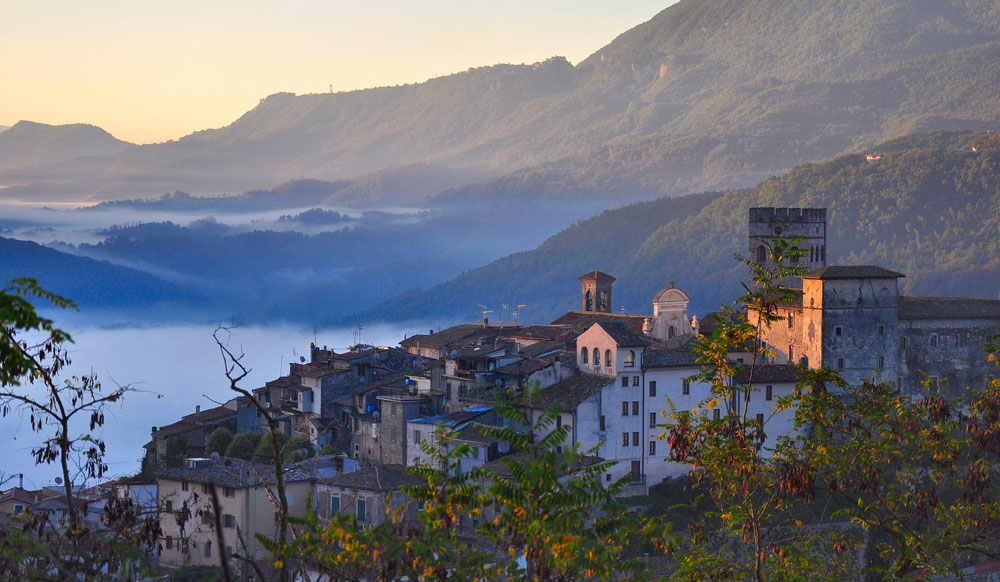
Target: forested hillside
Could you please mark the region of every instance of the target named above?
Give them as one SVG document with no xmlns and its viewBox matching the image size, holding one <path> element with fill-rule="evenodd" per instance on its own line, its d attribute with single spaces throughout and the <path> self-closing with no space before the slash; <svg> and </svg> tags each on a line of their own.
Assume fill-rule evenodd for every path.
<svg viewBox="0 0 1000 582">
<path fill-rule="evenodd" d="M 522 197 L 603 197 L 611 204 L 671 194 L 747 186 L 806 161 L 826 159 L 913 132 L 940 129 L 1000 129 L 1000 7 L 990 0 L 803 0 L 683 0 L 628 31 L 575 66 L 559 56 L 535 64 L 482 66 L 416 84 L 329 94 L 274 94 L 224 128 L 200 131 L 172 142 L 129 148 L 115 155 L 66 161 L 44 168 L 55 175 L 78 178 L 76 183 L 47 181 L 43 171 L 3 191 L 4 197 L 87 194 L 99 199 L 146 196 L 181 190 L 198 194 L 239 192 L 301 178 L 340 180 L 378 172 L 389 172 L 371 184 L 374 199 L 382 199 L 385 185 L 414 179 L 443 188 L 500 177 L 501 181 L 457 194 L 458 199 L 485 193 L 501 201 L 512 185 Z M 403 169 L 415 164 L 437 168 L 430 173 Z M 415 187 L 410 200 L 422 198 L 428 191 Z M 366 199 L 362 190 L 350 198 Z"/>
<path fill-rule="evenodd" d="M 415 291 L 383 303 L 368 312 L 369 318 L 389 320 L 448 315 L 466 319 L 476 316 L 476 305 L 527 304 L 536 321 L 548 321 L 564 310 L 577 308 L 577 275 L 596 268 L 618 277 L 614 294 L 614 309 L 648 314 L 652 295 L 671 280 L 691 295 L 694 311 L 703 313 L 736 296 L 745 271 L 732 259 L 735 253 L 746 253 L 747 208 L 758 206 L 823 207 L 829 208 L 829 264 L 877 264 L 904 272 L 903 291 L 913 294 L 997 297 L 1000 289 L 1000 135 L 978 132 L 934 132 L 905 137 L 877 147 L 882 159 L 868 163 L 864 154 L 845 155 L 824 163 L 802 165 L 781 176 L 768 179 L 755 188 L 663 199 L 609 211 L 560 232 L 534 251 L 512 255 L 426 291 Z"/>
</svg>

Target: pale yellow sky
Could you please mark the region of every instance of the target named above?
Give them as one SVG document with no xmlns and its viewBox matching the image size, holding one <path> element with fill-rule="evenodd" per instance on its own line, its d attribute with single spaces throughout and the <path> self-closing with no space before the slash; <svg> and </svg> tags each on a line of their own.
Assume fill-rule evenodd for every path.
<svg viewBox="0 0 1000 582">
<path fill-rule="evenodd" d="M 647 20 L 676 0 L 628 0 L 622 3 L 586 0 L 481 2 L 477 0 L 372 1 L 334 0 L 290 0 L 282 3 L 259 0 L 138 0 L 0 0 L 0 125 L 12 125 L 22 119 L 52 124 L 87 123 L 98 125 L 126 142 L 147 143 L 176 139 L 197 130 L 226 126 L 270 94 L 281 91 L 309 93 L 346 90 L 416 82 L 477 66 L 538 61 L 560 54 L 575 64 L 628 29 Z"/>
</svg>

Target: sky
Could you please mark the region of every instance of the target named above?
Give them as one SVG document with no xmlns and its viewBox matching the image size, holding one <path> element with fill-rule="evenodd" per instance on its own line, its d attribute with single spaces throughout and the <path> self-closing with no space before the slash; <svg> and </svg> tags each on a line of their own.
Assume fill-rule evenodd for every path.
<svg viewBox="0 0 1000 582">
<path fill-rule="evenodd" d="M 22 119 L 50 124 L 87 123 L 102 127 L 120 139 L 136 143 L 164 142 L 199 130 L 227 126 L 269 94 L 285 91 L 299 94 L 349 90 L 417 82 L 479 66 L 501 63 L 534 63 L 558 54 L 578 63 L 628 29 L 646 21 L 676 0 L 628 0 L 624 2 L 565 0 L 487 2 L 476 0 L 367 0 L 289 0 L 281 3 L 261 0 L 142 0 L 37 0 L 0 0 L 0 76 L 4 88 L 0 95 L 0 126 L 10 126 Z"/>
</svg>

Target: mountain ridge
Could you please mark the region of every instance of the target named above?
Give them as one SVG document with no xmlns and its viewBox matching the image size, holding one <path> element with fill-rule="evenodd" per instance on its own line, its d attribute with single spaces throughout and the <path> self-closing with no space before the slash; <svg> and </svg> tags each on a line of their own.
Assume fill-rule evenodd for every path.
<svg viewBox="0 0 1000 582">
<path fill-rule="evenodd" d="M 107 163 L 54 169 L 62 176 L 74 175 L 91 196 L 130 197 L 180 189 L 197 193 L 248 190 L 303 177 L 333 181 L 411 164 L 433 164 L 470 173 L 472 183 L 514 172 L 580 166 L 580 159 L 615 150 L 629 156 L 653 145 L 658 153 L 647 160 L 664 174 L 678 173 L 679 179 L 660 178 L 671 186 L 642 192 L 643 197 L 749 185 L 805 161 L 825 159 L 916 131 L 962 127 L 1000 129 L 1000 33 L 1000 8 L 988 0 L 887 0 L 876 5 L 859 0 L 789 2 L 765 0 L 751 4 L 734 0 L 683 0 L 621 35 L 574 67 L 561 57 L 530 65 L 501 65 L 479 68 L 415 84 L 330 94 L 273 94 L 225 128 L 197 132 L 175 141 L 131 148 Z M 613 158 L 590 173 L 614 172 Z M 5 193 L 9 196 L 33 192 L 27 188 Z M 692 153 L 686 164 L 674 160 Z"/>
</svg>

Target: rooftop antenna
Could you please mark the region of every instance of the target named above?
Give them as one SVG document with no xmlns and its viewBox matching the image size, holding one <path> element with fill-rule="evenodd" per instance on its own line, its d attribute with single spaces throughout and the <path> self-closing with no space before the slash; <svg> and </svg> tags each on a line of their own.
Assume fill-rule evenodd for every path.
<svg viewBox="0 0 1000 582">
<path fill-rule="evenodd" d="M 354 344 L 359 345 L 364 343 L 364 338 L 362 332 L 364 328 L 362 324 L 361 316 L 359 313 L 357 316 L 357 325 L 353 335 L 354 335 Z"/>
<path fill-rule="evenodd" d="M 526 304 L 517 304 L 515 310 L 511 313 L 513 314 L 515 323 L 519 323 L 519 316 L 521 308 L 527 307 L 526 306 Z"/>
<path fill-rule="evenodd" d="M 505 303 L 502 305 L 501 320 L 506 320 L 506 314 L 509 310 L 509 305 Z"/>
<path fill-rule="evenodd" d="M 313 325 L 314 336 L 314 340 L 313 344 L 315 345 L 317 342 L 317 334 L 318 326 L 315 322 Z"/>
<path fill-rule="evenodd" d="M 480 303 L 479 307 L 481 308 L 481 321 L 485 328 L 487 322 L 486 315 L 494 311 L 487 309 L 487 305 L 481 305 Z"/>
<path fill-rule="evenodd" d="M 329 87 L 329 92 L 332 94 L 333 93 L 332 84 L 330 84 Z"/>
</svg>

